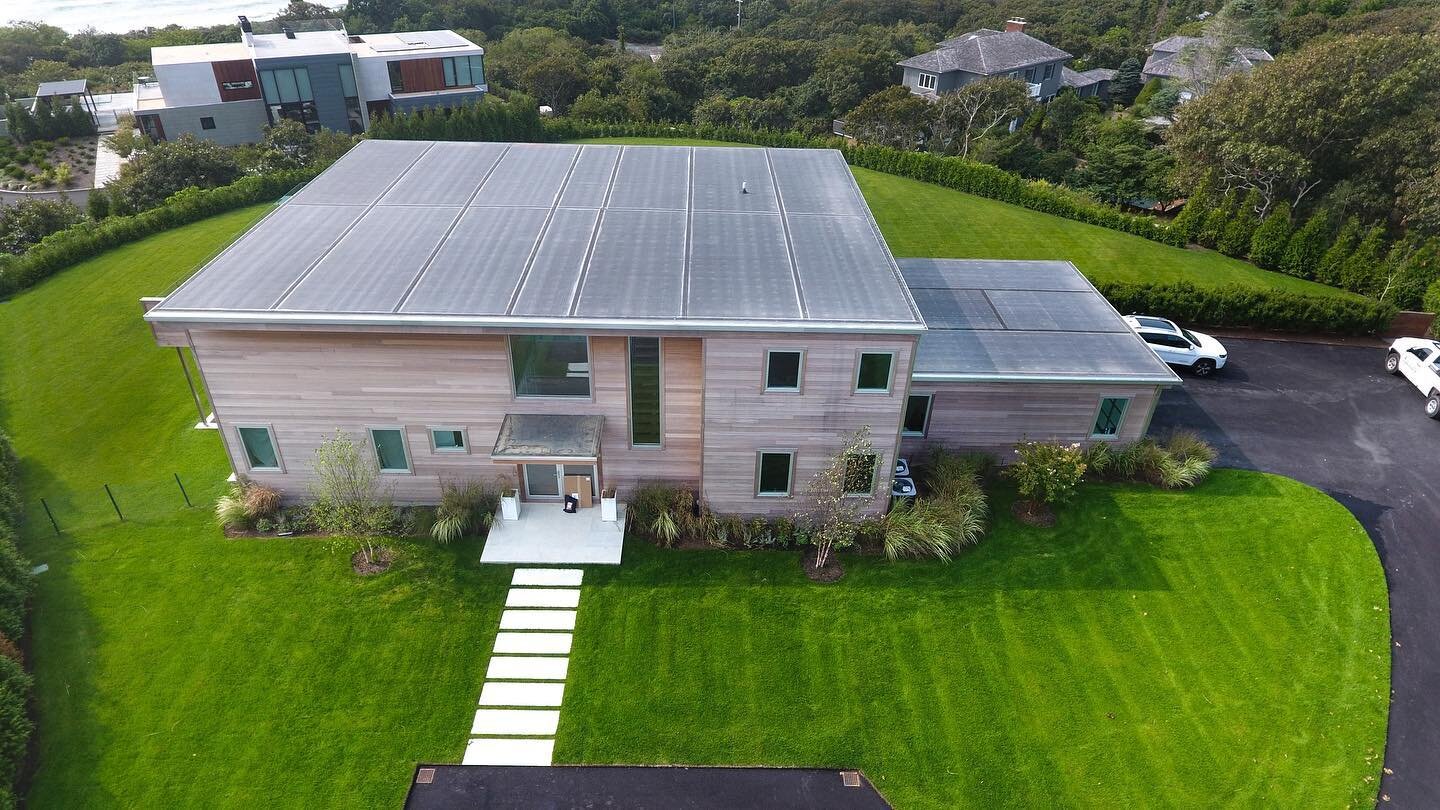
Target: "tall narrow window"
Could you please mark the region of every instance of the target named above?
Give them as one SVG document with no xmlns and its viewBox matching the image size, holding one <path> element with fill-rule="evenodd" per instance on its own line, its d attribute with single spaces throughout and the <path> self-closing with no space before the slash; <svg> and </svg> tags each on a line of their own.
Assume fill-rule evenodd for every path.
<svg viewBox="0 0 1440 810">
<path fill-rule="evenodd" d="M 793 476 L 794 453 L 789 451 L 762 451 L 757 454 L 757 495 L 764 497 L 784 497 L 790 495 Z"/>
<path fill-rule="evenodd" d="M 885 352 L 862 352 L 858 358 L 855 391 L 865 393 L 888 393 L 890 389 L 893 360 L 893 353 Z"/>
<path fill-rule="evenodd" d="M 249 471 L 280 471 L 281 469 L 273 435 L 269 427 L 263 426 L 240 426 L 237 430 L 246 455 L 247 464 Z"/>
<path fill-rule="evenodd" d="M 1117 435 L 1122 427 L 1129 402 L 1129 398 L 1111 397 L 1105 397 L 1101 401 L 1092 430 L 1092 438 L 1111 438 Z"/>
<path fill-rule="evenodd" d="M 633 446 L 660 446 L 662 442 L 661 411 L 661 342 L 659 338 L 629 338 L 630 407 L 631 441 Z"/>
<path fill-rule="evenodd" d="M 878 456 L 872 453 L 854 453 L 845 457 L 844 484 L 844 494 L 858 496 L 863 495 L 867 496 L 873 494 L 876 468 Z"/>
<path fill-rule="evenodd" d="M 399 62 L 395 61 L 387 62 L 387 68 L 390 85 L 392 93 L 401 93 L 405 92 L 404 79 Z"/>
<path fill-rule="evenodd" d="M 410 472 L 404 429 L 398 428 L 372 428 L 370 432 L 377 462 L 380 470 L 385 473 Z"/>
<path fill-rule="evenodd" d="M 345 100 L 347 119 L 351 134 L 359 134 L 363 132 L 365 127 L 365 120 L 362 106 L 360 101 L 352 64 L 345 62 L 338 65 L 339 74 L 342 92 Z"/>
<path fill-rule="evenodd" d="M 766 367 L 765 390 L 795 392 L 800 390 L 801 384 L 804 352 L 796 350 L 772 350 L 767 352 Z"/>
<path fill-rule="evenodd" d="M 543 335 L 515 335 L 510 337 L 510 349 L 515 395 L 519 397 L 541 396 L 589 398 L 590 394 L 590 365 L 588 355 L 588 339 L 583 336 Z"/>
<path fill-rule="evenodd" d="M 927 431 L 933 395 L 927 394 L 912 394 L 907 399 L 902 428 L 902 435 L 923 436 Z"/>
</svg>

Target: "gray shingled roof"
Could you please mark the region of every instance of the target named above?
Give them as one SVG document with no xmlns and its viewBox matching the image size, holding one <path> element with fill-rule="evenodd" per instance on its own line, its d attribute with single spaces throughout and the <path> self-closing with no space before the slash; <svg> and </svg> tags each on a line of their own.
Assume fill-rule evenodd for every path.
<svg viewBox="0 0 1440 810">
<path fill-rule="evenodd" d="M 390 324 L 602 328 L 742 328 L 917 332 L 924 329 L 896 265 L 842 156 L 835 150 L 391 141 L 366 140 L 240 238 L 146 315 L 151 321 L 319 324 Z"/>
<path fill-rule="evenodd" d="M 1202 37 L 1173 36 L 1151 45 L 1151 51 L 1142 70 L 1143 75 L 1180 79 L 1194 78 L 1194 68 L 1182 55 L 1189 49 L 1200 46 L 1207 41 Z M 1231 59 L 1218 73 L 1225 74 L 1252 70 L 1256 63 L 1273 61 L 1273 56 L 1262 48 L 1234 47 Z"/>
<path fill-rule="evenodd" d="M 935 50 L 900 61 L 898 65 L 938 73 L 960 71 L 987 76 L 991 76 L 1042 63 L 1069 58 L 1070 54 L 1023 32 L 1002 32 L 989 29 L 978 30 L 941 42 Z"/>
<path fill-rule="evenodd" d="M 927 259 L 899 259 L 900 268 L 928 326 L 919 341 L 912 379 L 923 381 L 972 380 L 1131 382 L 1162 385 L 1179 384 L 1179 379 L 1132 330 L 1086 278 L 1070 262 Z"/>
<path fill-rule="evenodd" d="M 1066 86 L 1074 88 L 1083 88 L 1100 82 L 1113 80 L 1117 70 L 1105 68 L 1096 68 L 1082 72 L 1073 70 L 1067 66 L 1062 66 L 1062 83 Z"/>
</svg>

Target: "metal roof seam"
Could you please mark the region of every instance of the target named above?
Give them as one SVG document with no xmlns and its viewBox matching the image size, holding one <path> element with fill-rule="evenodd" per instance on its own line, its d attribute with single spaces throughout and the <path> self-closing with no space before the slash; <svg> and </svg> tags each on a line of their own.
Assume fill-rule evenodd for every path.
<svg viewBox="0 0 1440 810">
<path fill-rule="evenodd" d="M 1107 308 L 1124 322 L 1124 317 L 1105 296 L 1101 293 L 1096 285 L 1072 262 L 1065 259 L 1065 263 L 1071 267 L 1084 281 L 1100 300 L 1102 300 Z M 1158 355 L 1154 355 L 1153 349 L 1133 330 L 1127 328 L 1126 332 L 1131 336 L 1134 342 L 1138 343 L 1158 361 Z M 1179 378 L 1169 366 L 1161 361 L 1165 371 L 1178 382 Z"/>
<path fill-rule="evenodd" d="M 517 282 L 506 308 L 506 315 L 511 314 L 519 300 L 545 237 L 552 223 L 561 198 L 577 163 L 584 150 L 583 146 L 576 149 L 564 180 L 557 191 L 547 214 L 546 220 L 542 226 Z"/>
<path fill-rule="evenodd" d="M 239 250 L 241 239 L 237 238 L 201 264 L 203 268 L 225 256 L 235 250 Z M 200 279 L 203 274 L 197 271 L 181 283 L 164 298 L 168 299 L 175 296 L 184 290 L 188 286 Z M 246 233 L 255 230 L 277 214 L 286 205 L 276 205 L 259 220 L 247 228 Z"/>
<path fill-rule="evenodd" d="M 338 245 L 365 217 L 369 212 L 374 210 L 386 193 L 402 180 L 410 169 L 436 145 L 432 142 L 415 157 L 375 198 L 371 203 L 365 206 L 365 210 L 340 233 L 320 255 L 317 259 L 310 263 L 300 274 L 282 293 L 268 309 L 277 310 L 295 290 L 324 259 L 330 255 Z M 334 169 L 342 161 L 337 161 L 321 173 L 322 175 Z M 359 152 L 352 150 L 351 155 Z"/>
<path fill-rule="evenodd" d="M 692 257 L 695 185 L 694 165 L 695 161 L 695 151 L 692 146 L 688 151 L 687 160 L 687 191 L 686 216 L 682 268 L 682 280 L 680 292 L 680 317 L 684 318 L 688 315 Z"/>
<path fill-rule="evenodd" d="M 602 198 L 599 209 L 575 285 L 568 310 L 569 315 L 574 316 L 578 313 L 578 307 L 584 288 L 589 276 L 589 270 L 596 246 L 598 243 L 605 216 L 609 209 L 608 204 L 614 189 L 624 151 L 623 145 L 612 167 L 605 194 Z M 582 153 L 586 147 L 582 146 Z"/>
<path fill-rule="evenodd" d="M 399 313 L 423 279 L 438 255 L 443 249 L 447 241 L 467 212 L 469 204 L 475 199 L 514 145 L 508 143 L 460 208 L 449 227 L 437 242 L 419 271 L 402 294 L 397 304 L 392 308 L 391 312 Z"/>
<path fill-rule="evenodd" d="M 1003 330 L 1011 330 L 1012 328 L 997 308 L 988 291 L 980 288 L 979 292 L 989 308 L 1002 325 Z"/>
<path fill-rule="evenodd" d="M 914 319 L 924 325 L 923 314 L 913 296 L 896 259 L 889 247 L 859 186 L 858 181 L 842 153 L 837 150 L 832 150 L 842 165 L 843 172 L 849 179 L 850 186 L 860 205 L 863 215 L 875 237 L 886 247 L 885 252 L 893 278 L 897 283 Z"/>
<path fill-rule="evenodd" d="M 783 193 L 774 169 L 770 148 L 766 147 L 764 150 L 767 166 L 772 183 L 775 189 L 777 206 L 779 210 L 788 259 L 790 265 L 797 305 L 801 318 L 809 317 L 804 297 L 803 287 L 796 258 L 788 220 L 788 213 L 785 207 Z"/>
</svg>

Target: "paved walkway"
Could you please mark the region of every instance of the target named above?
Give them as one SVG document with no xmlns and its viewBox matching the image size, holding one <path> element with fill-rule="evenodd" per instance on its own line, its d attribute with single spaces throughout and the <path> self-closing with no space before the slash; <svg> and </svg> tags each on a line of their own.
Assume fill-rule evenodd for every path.
<svg viewBox="0 0 1440 810">
<path fill-rule="evenodd" d="M 522 568 L 515 570 L 493 650 L 462 765 L 551 766 L 554 742 L 562 702 L 583 572 L 572 568 Z"/>
<path fill-rule="evenodd" d="M 127 161 L 118 154 L 109 148 L 102 137 L 97 144 L 96 159 L 93 188 L 103 188 L 119 176 L 121 167 Z"/>
</svg>

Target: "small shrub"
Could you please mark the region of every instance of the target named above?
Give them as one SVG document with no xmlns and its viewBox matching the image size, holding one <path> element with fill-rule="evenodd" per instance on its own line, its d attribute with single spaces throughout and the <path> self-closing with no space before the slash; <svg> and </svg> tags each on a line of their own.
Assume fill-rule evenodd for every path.
<svg viewBox="0 0 1440 810">
<path fill-rule="evenodd" d="M 281 498 L 278 492 L 271 488 L 248 480 L 241 485 L 241 494 L 247 517 L 251 522 L 257 522 L 262 519 L 270 519 L 273 523 L 273 518 L 281 509 Z"/>
<path fill-rule="evenodd" d="M 1208 464 L 1216 460 L 1218 454 L 1215 449 L 1196 434 L 1189 431 L 1177 431 L 1166 441 L 1166 449 L 1176 458 L 1182 460 L 1193 458 L 1201 458 Z"/>
<path fill-rule="evenodd" d="M 1110 465 L 1102 469 L 1092 468 L 1089 472 L 1098 477 L 1109 476 L 1120 480 L 1141 481 L 1171 489 L 1192 487 L 1205 479 L 1218 455 L 1215 449 L 1194 433 L 1182 431 L 1174 434 L 1163 444 L 1148 437 L 1116 450 L 1109 450 Z"/>
<path fill-rule="evenodd" d="M 1093 475 L 1101 477 L 1105 476 L 1116 465 L 1116 456 L 1111 444 L 1107 442 L 1093 442 L 1085 451 L 1084 456 L 1087 472 Z"/>
<path fill-rule="evenodd" d="M 1065 445 L 1055 442 L 1041 442 L 1023 441 L 1016 446 L 1017 461 L 1005 470 L 1005 475 L 1015 481 L 1021 497 L 1028 501 L 1053 506 L 1063 504 L 1071 498 L 1085 471 L 1084 454 L 1078 444 Z"/>
<path fill-rule="evenodd" d="M 673 546 L 680 534 L 678 522 L 672 512 L 667 509 L 661 509 L 654 514 L 650 521 L 648 528 L 653 537 L 657 539 L 662 547 L 669 548 Z"/>
<path fill-rule="evenodd" d="M 498 493 L 478 482 L 459 484 L 447 482 L 442 485 L 441 501 L 435 511 L 434 521 L 430 528 L 430 534 L 438 543 L 447 544 L 467 534 L 491 526 L 498 506 Z"/>
<path fill-rule="evenodd" d="M 275 530 L 276 526 L 275 522 L 267 517 L 261 517 L 253 523 L 256 531 L 263 534 L 268 534 Z"/>
<path fill-rule="evenodd" d="M 237 491 L 238 487 L 232 485 L 232 492 L 222 496 L 216 501 L 215 514 L 217 523 L 221 529 L 245 530 L 250 524 L 249 514 L 243 499 L 243 493 Z"/>
<path fill-rule="evenodd" d="M 24 658 L 23 652 L 18 645 L 7 636 L 0 632 L 0 656 L 8 658 L 23 666 Z"/>
</svg>

